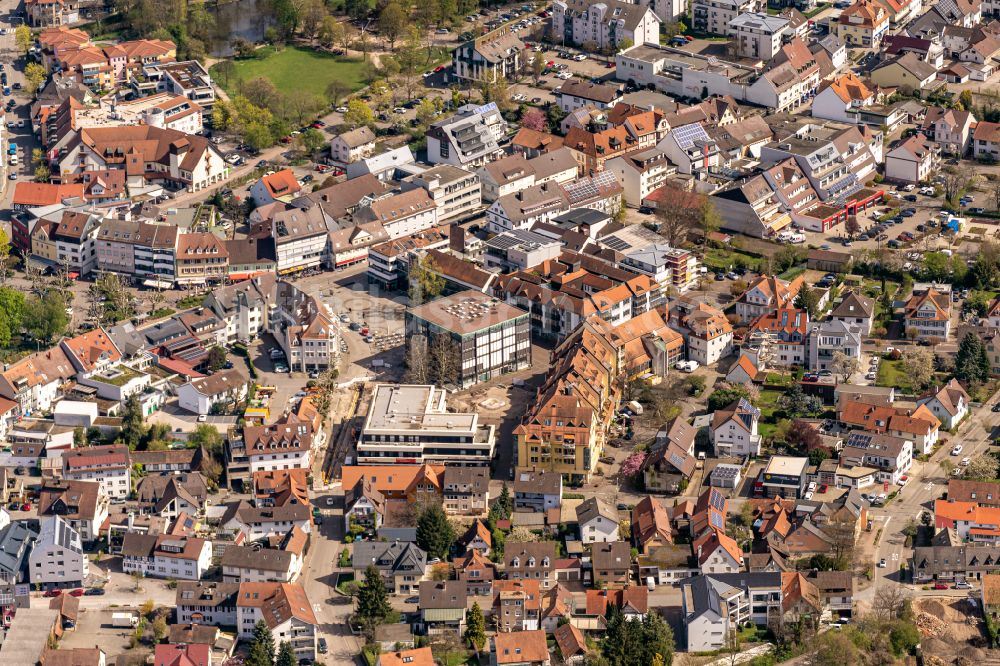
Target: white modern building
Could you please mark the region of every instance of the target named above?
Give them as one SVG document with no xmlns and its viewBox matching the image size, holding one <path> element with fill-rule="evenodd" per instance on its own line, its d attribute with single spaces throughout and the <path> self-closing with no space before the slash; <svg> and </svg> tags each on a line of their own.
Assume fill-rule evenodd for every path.
<svg viewBox="0 0 1000 666">
<path fill-rule="evenodd" d="M 191 413 L 207 416 L 215 405 L 231 405 L 239 402 L 246 398 L 247 392 L 247 380 L 234 368 L 227 370 L 221 370 L 209 376 L 196 378 L 178 387 L 177 391 L 179 407 Z"/>
<path fill-rule="evenodd" d="M 89 574 L 89 561 L 83 550 L 80 534 L 65 520 L 60 516 L 51 516 L 40 519 L 40 533 L 32 548 L 28 559 L 30 576 L 30 581 L 33 585 L 61 587 L 70 587 L 83 585 Z"/>
<path fill-rule="evenodd" d="M 447 411 L 446 397 L 447 391 L 431 385 L 400 385 L 378 384 L 375 388 L 370 407 L 357 444 L 357 464 L 372 464 L 427 463 L 465 465 L 487 465 L 492 460 L 496 438 L 495 426 L 480 424 L 478 413 L 457 413 Z"/>
<path fill-rule="evenodd" d="M 729 33 L 733 39 L 732 47 L 739 57 L 767 62 L 773 58 L 780 48 L 784 37 L 789 31 L 788 26 L 789 20 L 780 16 L 772 16 L 762 13 L 744 13 L 729 22 Z"/>
<path fill-rule="evenodd" d="M 187 580 L 200 580 L 212 564 L 212 541 L 195 537 L 177 536 L 168 534 L 158 535 L 129 532 L 125 536 L 122 546 L 122 569 L 127 574 L 137 572 L 147 577 L 168 578 Z"/>
<path fill-rule="evenodd" d="M 121 445 L 112 445 L 108 446 L 94 446 L 66 451 L 62 453 L 63 471 L 63 478 L 80 481 L 98 481 L 109 498 L 123 500 L 128 498 L 132 490 L 131 479 L 131 470 L 128 447 Z"/>
</svg>

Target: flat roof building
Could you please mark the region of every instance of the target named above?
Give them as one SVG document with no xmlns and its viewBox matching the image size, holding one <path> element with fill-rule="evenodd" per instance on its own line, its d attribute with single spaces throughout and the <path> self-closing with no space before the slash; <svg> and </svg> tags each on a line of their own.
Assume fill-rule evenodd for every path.
<svg viewBox="0 0 1000 666">
<path fill-rule="evenodd" d="M 809 462 L 808 458 L 802 457 L 778 456 L 772 456 L 762 472 L 760 478 L 763 483 L 764 494 L 768 497 L 782 496 L 786 498 L 798 498 L 802 493 L 804 483 L 806 476 L 805 472 Z"/>
<path fill-rule="evenodd" d="M 529 314 L 523 310 L 476 291 L 471 290 L 443 297 L 408 310 L 405 315 L 408 346 L 427 359 L 428 372 L 440 384 L 452 384 L 465 388 L 501 375 L 529 368 L 531 360 Z"/>
<path fill-rule="evenodd" d="M 416 464 L 431 463 L 461 465 L 486 465 L 492 460 L 495 443 L 495 426 L 479 424 L 477 413 L 455 413 L 447 411 L 446 390 L 430 385 L 402 385 L 378 384 L 375 388 L 371 404 L 357 446 L 358 464 Z"/>
</svg>

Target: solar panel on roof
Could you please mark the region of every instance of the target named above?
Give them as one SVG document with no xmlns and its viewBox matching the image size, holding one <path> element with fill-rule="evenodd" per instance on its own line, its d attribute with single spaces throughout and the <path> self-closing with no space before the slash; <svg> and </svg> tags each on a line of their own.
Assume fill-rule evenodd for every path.
<svg viewBox="0 0 1000 666">
<path fill-rule="evenodd" d="M 600 241 L 605 245 L 611 249 L 617 251 L 623 251 L 631 248 L 631 245 L 625 241 L 615 236 L 612 236 Z"/>
<path fill-rule="evenodd" d="M 712 490 L 709 496 L 709 504 L 714 508 L 721 512 L 724 512 L 726 508 L 726 498 L 720 493 L 718 491 Z"/>
<path fill-rule="evenodd" d="M 693 123 L 679 127 L 672 131 L 675 140 L 682 149 L 686 149 L 693 145 L 696 140 L 708 140 L 709 138 L 703 127 L 699 124 Z"/>
<path fill-rule="evenodd" d="M 710 512 L 709 516 L 710 524 L 713 526 L 723 530 L 725 529 L 725 518 L 719 513 L 714 512 Z"/>
</svg>

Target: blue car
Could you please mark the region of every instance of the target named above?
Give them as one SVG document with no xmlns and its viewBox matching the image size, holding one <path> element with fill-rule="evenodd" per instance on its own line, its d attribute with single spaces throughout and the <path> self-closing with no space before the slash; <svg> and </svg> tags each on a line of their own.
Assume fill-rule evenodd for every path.
<svg viewBox="0 0 1000 666">
<path fill-rule="evenodd" d="M 4 85 L 3 90 L 3 95 L 5 96 L 9 96 L 11 95 L 11 91 L 10 87 Z"/>
</svg>

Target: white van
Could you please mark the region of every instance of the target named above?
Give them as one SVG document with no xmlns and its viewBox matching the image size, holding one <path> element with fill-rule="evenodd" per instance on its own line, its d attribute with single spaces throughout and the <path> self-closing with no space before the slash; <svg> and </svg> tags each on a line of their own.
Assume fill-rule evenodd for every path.
<svg viewBox="0 0 1000 666">
<path fill-rule="evenodd" d="M 646 580 L 647 589 L 651 592 L 655 591 L 656 586 L 654 578 L 650 575 Z"/>
</svg>

